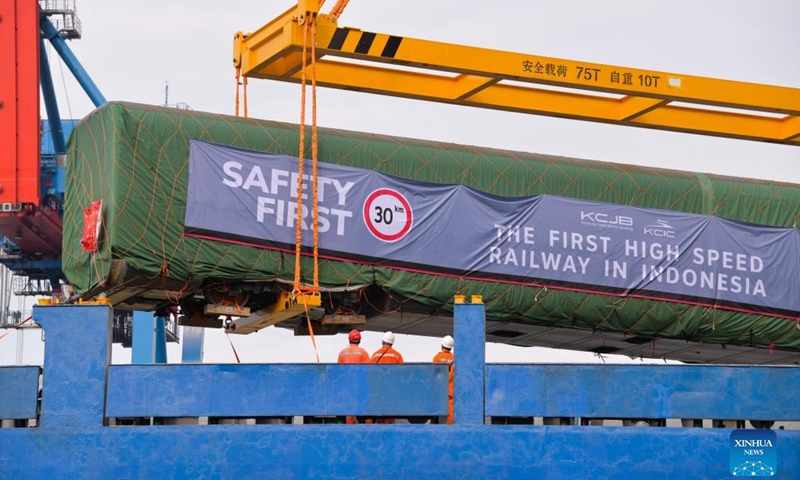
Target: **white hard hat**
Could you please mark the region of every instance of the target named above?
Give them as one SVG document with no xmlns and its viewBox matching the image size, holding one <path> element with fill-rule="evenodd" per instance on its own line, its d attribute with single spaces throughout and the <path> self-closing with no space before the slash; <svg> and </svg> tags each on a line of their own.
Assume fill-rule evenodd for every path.
<svg viewBox="0 0 800 480">
<path fill-rule="evenodd" d="M 385 332 L 382 338 L 382 342 L 388 344 L 393 345 L 395 341 L 395 335 L 390 331 L 386 331 L 388 332 Z"/>
<path fill-rule="evenodd" d="M 443 338 L 441 345 L 443 347 L 452 350 L 454 345 L 454 339 L 452 336 L 448 335 Z"/>
</svg>

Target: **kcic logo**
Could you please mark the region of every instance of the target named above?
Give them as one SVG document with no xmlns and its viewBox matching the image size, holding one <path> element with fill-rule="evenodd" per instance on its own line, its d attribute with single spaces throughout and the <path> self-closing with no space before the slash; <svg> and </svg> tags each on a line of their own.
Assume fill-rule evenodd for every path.
<svg viewBox="0 0 800 480">
<path fill-rule="evenodd" d="M 648 225 L 644 227 L 644 234 L 649 235 L 666 238 L 675 238 L 675 229 L 667 222 L 663 220 L 658 219 L 654 224 Z"/>
</svg>

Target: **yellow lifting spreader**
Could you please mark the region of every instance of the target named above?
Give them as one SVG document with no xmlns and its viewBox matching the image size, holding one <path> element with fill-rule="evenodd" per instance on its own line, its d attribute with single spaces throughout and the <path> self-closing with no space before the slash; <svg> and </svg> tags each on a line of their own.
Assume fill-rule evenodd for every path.
<svg viewBox="0 0 800 480">
<path fill-rule="evenodd" d="M 316 81 L 322 86 L 445 103 L 615 124 L 800 146 L 800 89 L 723 80 L 463 46 L 339 27 L 337 13 L 327 15 L 319 12 L 319 0 L 299 0 L 297 5 L 253 33 L 235 33 L 233 63 L 244 77 L 300 82 L 302 63 L 311 64 L 310 54 L 303 59 L 303 23 L 316 18 Z M 598 95 L 594 92 L 612 93 L 617 96 Z"/>
<path fill-rule="evenodd" d="M 249 334 L 270 326 L 307 314 L 309 308 L 317 308 L 321 306 L 321 297 L 317 295 L 302 294 L 294 295 L 289 292 L 281 292 L 276 303 L 256 311 L 245 317 L 238 318 L 232 321 L 228 327 L 229 333 L 242 334 Z"/>
</svg>

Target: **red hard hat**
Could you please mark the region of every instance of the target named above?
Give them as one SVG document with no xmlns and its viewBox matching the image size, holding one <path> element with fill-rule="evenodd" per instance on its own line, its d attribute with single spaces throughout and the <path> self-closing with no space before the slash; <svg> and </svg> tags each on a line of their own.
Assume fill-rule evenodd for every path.
<svg viewBox="0 0 800 480">
<path fill-rule="evenodd" d="M 354 330 L 351 330 L 348 336 L 349 341 L 353 343 L 362 341 L 361 340 L 361 332 L 356 329 L 352 329 Z"/>
</svg>

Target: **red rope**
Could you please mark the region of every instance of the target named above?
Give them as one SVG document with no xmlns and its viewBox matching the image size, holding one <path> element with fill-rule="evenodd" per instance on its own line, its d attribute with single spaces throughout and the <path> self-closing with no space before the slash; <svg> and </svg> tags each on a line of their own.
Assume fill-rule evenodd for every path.
<svg viewBox="0 0 800 480">
<path fill-rule="evenodd" d="M 30 321 L 34 318 L 31 316 L 29 316 L 23 321 L 19 323 L 14 325 L 15 328 L 19 328 L 23 325 L 29 321 Z"/>
<path fill-rule="evenodd" d="M 229 334 L 227 332 L 225 333 L 228 339 L 234 354 L 237 363 L 241 363 L 240 358 L 231 339 Z"/>
<path fill-rule="evenodd" d="M 320 363 L 320 359 L 319 357 L 318 350 L 313 331 L 312 323 L 311 322 L 307 303 L 304 302 L 304 306 L 306 315 L 307 323 L 309 330 L 310 335 L 315 353 L 317 363 Z"/>
</svg>

